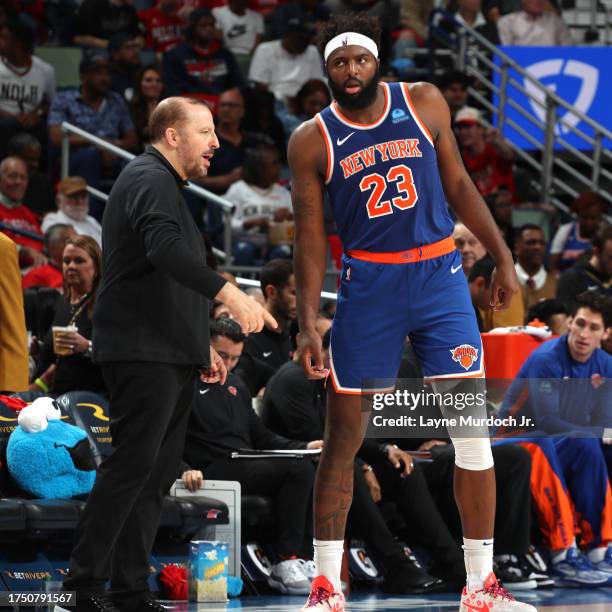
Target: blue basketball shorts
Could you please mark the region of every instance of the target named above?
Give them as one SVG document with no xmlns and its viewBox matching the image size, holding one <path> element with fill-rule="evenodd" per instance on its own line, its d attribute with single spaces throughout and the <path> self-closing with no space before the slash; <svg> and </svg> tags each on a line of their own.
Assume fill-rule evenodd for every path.
<svg viewBox="0 0 612 612">
<path fill-rule="evenodd" d="M 332 326 L 330 350 L 330 375 L 335 392 L 353 394 L 393 389 L 405 343 L 408 336 L 420 362 L 425 379 L 435 379 L 485 376 L 481 338 L 466 279 L 462 270 L 460 252 L 454 250 L 442 256 L 410 263 L 376 263 L 343 255 L 342 275 L 335 316 Z"/>
</svg>

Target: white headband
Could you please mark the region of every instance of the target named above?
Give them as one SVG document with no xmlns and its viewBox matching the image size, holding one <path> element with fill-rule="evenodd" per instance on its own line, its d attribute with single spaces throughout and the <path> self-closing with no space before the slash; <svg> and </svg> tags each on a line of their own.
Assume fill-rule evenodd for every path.
<svg viewBox="0 0 612 612">
<path fill-rule="evenodd" d="M 331 53 L 341 47 L 351 45 L 357 45 L 365 48 L 374 55 L 374 57 L 378 58 L 378 48 L 375 42 L 370 38 L 361 34 L 353 32 L 346 32 L 336 36 L 326 44 L 324 52 L 324 59 L 326 63 Z"/>
</svg>

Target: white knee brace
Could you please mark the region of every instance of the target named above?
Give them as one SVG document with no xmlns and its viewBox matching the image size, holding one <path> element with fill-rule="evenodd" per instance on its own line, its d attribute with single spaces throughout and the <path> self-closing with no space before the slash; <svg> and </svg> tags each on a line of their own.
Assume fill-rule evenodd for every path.
<svg viewBox="0 0 612 612">
<path fill-rule="evenodd" d="M 493 467 L 494 463 L 489 438 L 477 437 L 473 438 L 451 438 L 455 449 L 455 464 L 462 469 L 476 471 L 482 471 Z"/>
<path fill-rule="evenodd" d="M 473 471 L 481 471 L 491 468 L 494 464 L 487 427 L 477 427 L 471 428 L 464 426 L 455 428 L 449 428 L 449 433 L 455 449 L 455 464 L 460 468 Z M 468 392 L 474 394 L 485 391 L 485 378 L 474 378 L 472 379 L 450 379 L 433 381 L 433 386 L 436 393 L 464 393 Z M 486 417 L 486 406 L 482 405 L 475 408 L 471 413 L 472 417 Z M 451 416 L 451 411 L 441 407 L 442 412 L 444 416 Z"/>
</svg>

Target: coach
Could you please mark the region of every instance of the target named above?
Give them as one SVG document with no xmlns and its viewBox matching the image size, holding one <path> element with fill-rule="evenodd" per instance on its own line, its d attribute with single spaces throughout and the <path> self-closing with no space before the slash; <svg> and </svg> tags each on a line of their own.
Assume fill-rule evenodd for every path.
<svg viewBox="0 0 612 612">
<path fill-rule="evenodd" d="M 209 345 L 208 300 L 214 298 L 226 304 L 245 332 L 261 331 L 264 321 L 274 327 L 275 321 L 261 306 L 207 267 L 203 240 L 182 198 L 181 189 L 189 179 L 201 179 L 206 175 L 215 150 L 219 147 L 210 110 L 201 101 L 185 98 L 166 98 L 151 114 L 149 128 L 152 146 L 126 166 L 111 191 L 103 221 L 103 274 L 94 312 L 93 356 L 100 365 L 110 394 L 110 428 L 115 452 L 100 466 L 94 487 L 77 530 L 65 590 L 77 591 L 78 611 L 136 612 L 165 609 L 153 600 L 148 589 L 149 557 L 157 530 L 163 499 L 179 472 L 191 400 L 199 369 L 206 382 L 225 382 L 226 371 L 222 361 Z M 111 582 L 111 601 L 103 591 L 108 578 Z"/>
</svg>

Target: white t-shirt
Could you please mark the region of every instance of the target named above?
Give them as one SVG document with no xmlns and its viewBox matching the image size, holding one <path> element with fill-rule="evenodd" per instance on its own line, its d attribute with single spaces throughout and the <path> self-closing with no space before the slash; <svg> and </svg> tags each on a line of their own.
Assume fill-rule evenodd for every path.
<svg viewBox="0 0 612 612">
<path fill-rule="evenodd" d="M 0 110 L 14 114 L 36 111 L 41 105 L 44 99 L 50 103 L 55 95 L 56 84 L 54 67 L 35 56 L 32 56 L 32 63 L 28 71 L 24 74 L 21 68 L 13 67 L 4 59 L 0 60 Z"/>
<path fill-rule="evenodd" d="M 286 97 L 291 97 L 295 96 L 303 84 L 310 79 L 324 79 L 322 61 L 315 46 L 309 45 L 304 53 L 300 55 L 293 55 L 284 50 L 279 40 L 262 43 L 256 47 L 251 63 L 248 76 L 249 80 L 265 84 L 278 100 L 285 102 Z"/>
<path fill-rule="evenodd" d="M 99 245 L 102 246 L 102 229 L 100 224 L 96 219 L 89 215 L 82 221 L 77 221 L 68 216 L 62 211 L 47 213 L 42 222 L 41 228 L 43 232 L 53 225 L 60 223 L 70 225 L 74 228 L 79 235 L 86 235 L 94 238 Z"/>
<path fill-rule="evenodd" d="M 289 191 L 277 183 L 265 189 L 247 183 L 243 180 L 239 180 L 230 186 L 224 197 L 236 206 L 232 219 L 232 230 L 234 238 L 244 238 L 262 247 L 267 241 L 267 235 L 260 232 L 259 228 L 243 229 L 243 222 L 258 217 L 267 217 L 271 222 L 277 209 L 284 208 L 292 209 L 291 196 Z"/>
<path fill-rule="evenodd" d="M 248 8 L 243 16 L 239 15 L 231 11 L 228 5 L 212 9 L 212 14 L 215 18 L 217 27 L 222 31 L 224 45 L 233 53 L 240 55 L 247 55 L 253 52 L 257 34 L 264 35 L 264 21 L 262 15 Z"/>
</svg>

